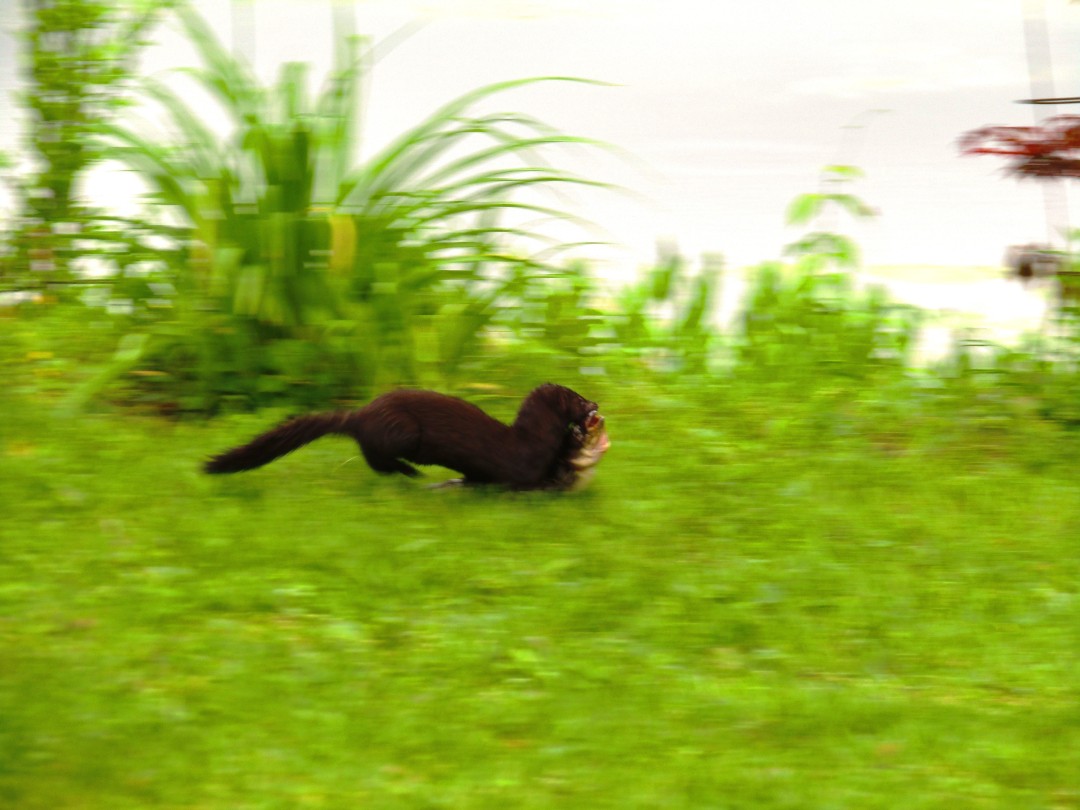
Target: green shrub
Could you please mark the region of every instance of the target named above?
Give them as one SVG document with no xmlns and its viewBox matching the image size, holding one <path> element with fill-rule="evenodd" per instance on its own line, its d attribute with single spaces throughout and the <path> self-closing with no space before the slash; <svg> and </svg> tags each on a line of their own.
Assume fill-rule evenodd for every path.
<svg viewBox="0 0 1080 810">
<path fill-rule="evenodd" d="M 550 76 L 488 85 L 450 102 L 359 166 L 353 164 L 361 118 L 358 93 L 372 55 L 367 41 L 355 38 L 338 41 L 337 66 L 325 90 L 309 100 L 305 66 L 287 64 L 273 88 L 261 88 L 244 64 L 228 53 L 197 14 L 183 9 L 178 14 L 204 65 L 186 73 L 226 111 L 234 131 L 224 146 L 194 106 L 161 81 L 147 80 L 143 94 L 170 126 L 166 135 L 132 121 L 101 127 L 107 156 L 136 170 L 149 185 L 162 213 L 177 217 L 191 229 L 191 249 L 168 275 L 177 288 L 172 307 L 159 315 L 138 363 L 160 370 L 183 408 L 213 410 L 231 401 L 245 405 L 348 397 L 386 384 L 452 377 L 502 311 L 521 306 L 538 279 L 567 272 L 553 263 L 559 252 L 518 220 L 524 216 L 574 218 L 537 200 L 536 192 L 557 184 L 599 185 L 545 164 L 538 152 L 547 146 L 588 141 L 563 135 L 531 117 L 516 113 L 475 113 L 474 109 L 492 96 L 538 81 L 581 81 Z"/>
<path fill-rule="evenodd" d="M 658 260 L 637 283 L 629 285 L 620 292 L 611 321 L 615 344 L 624 352 L 642 360 L 653 370 L 696 374 L 707 370 L 715 347 L 716 328 L 710 319 L 714 312 L 715 297 L 723 268 L 722 257 L 716 254 L 706 255 L 697 274 L 689 274 L 685 258 L 670 246 L 661 246 Z"/>
</svg>

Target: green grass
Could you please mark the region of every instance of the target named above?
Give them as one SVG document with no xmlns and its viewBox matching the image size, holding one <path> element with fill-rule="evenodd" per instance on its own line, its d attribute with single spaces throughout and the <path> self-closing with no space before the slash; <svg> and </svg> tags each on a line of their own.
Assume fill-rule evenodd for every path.
<svg viewBox="0 0 1080 810">
<path fill-rule="evenodd" d="M 273 415 L 232 417 L 207 424 L 176 423 L 113 412 L 58 420 L 44 395 L 4 391 L 0 462 L 0 806 L 24 808 L 520 808 L 1080 807 L 1080 484 L 1075 475 L 1076 440 L 1052 427 L 969 419 L 837 390 L 798 403 L 721 385 L 698 390 L 641 382 L 623 389 L 597 382 L 614 443 L 591 490 L 572 496 L 431 490 L 368 472 L 348 441 L 327 439 L 260 471 L 219 480 L 198 474 L 199 461 L 273 422 Z"/>
</svg>

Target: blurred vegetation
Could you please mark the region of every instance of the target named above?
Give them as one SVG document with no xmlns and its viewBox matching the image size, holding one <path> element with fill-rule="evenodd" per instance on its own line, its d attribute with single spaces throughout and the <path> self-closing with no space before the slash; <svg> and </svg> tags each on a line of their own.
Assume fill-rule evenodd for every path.
<svg viewBox="0 0 1080 810">
<path fill-rule="evenodd" d="M 197 15 L 182 9 L 178 15 L 203 60 L 202 69 L 187 72 L 229 115 L 232 133 L 225 146 L 181 93 L 160 82 L 145 82 L 144 93 L 157 104 L 171 134 L 126 123 L 105 128 L 105 156 L 129 165 L 148 181 L 163 213 L 177 213 L 193 230 L 179 268 L 165 268 L 176 285 L 175 305 L 150 332 L 144 359 L 169 377 L 181 408 L 217 409 L 224 398 L 255 406 L 275 401 L 314 403 L 366 393 L 379 385 L 421 382 L 434 373 L 445 384 L 501 309 L 518 308 L 529 287 L 558 270 L 549 263 L 554 250 L 517 252 L 506 239 L 540 241 L 538 234 L 505 223 L 506 213 L 569 217 L 520 196 L 537 187 L 589 182 L 547 165 L 508 166 L 507 158 L 537 159 L 541 147 L 585 141 L 565 136 L 526 116 L 512 113 L 472 114 L 472 108 L 489 97 L 541 79 L 506 82 L 486 87 L 450 102 L 361 165 L 353 166 L 360 115 L 359 91 L 372 50 L 362 38 L 338 41 L 337 68 L 322 93 L 309 101 L 305 66 L 286 64 L 275 87 L 261 88 L 241 61 L 229 54 Z"/>
<path fill-rule="evenodd" d="M 89 208 L 76 191 L 83 173 L 103 157 L 93 137 L 99 125 L 118 113 L 127 103 L 125 92 L 133 80 L 138 53 L 147 42 L 148 33 L 163 12 L 175 5 L 174 0 L 118 0 L 114 2 L 92 2 L 88 0 L 24 0 L 23 9 L 30 22 L 23 34 L 23 105 L 28 111 L 28 145 L 32 164 L 14 188 L 21 204 L 21 213 L 0 254 L 0 288 L 39 289 L 48 286 L 52 296 L 72 297 L 86 281 L 77 263 L 94 256 L 113 255 L 119 250 L 139 252 L 142 233 L 137 223 L 117 220 Z"/>
<path fill-rule="evenodd" d="M 921 317 L 917 309 L 890 301 L 881 288 L 856 289 L 854 272 L 859 266 L 857 243 L 842 231 L 841 216 L 846 215 L 858 221 L 873 216 L 873 210 L 850 190 L 850 185 L 863 174 L 854 166 L 830 165 L 822 170 L 822 191 L 799 195 L 788 208 L 787 224 L 811 229 L 784 249 L 794 262 L 790 268 L 778 262 L 765 263 L 758 269 L 734 341 L 737 354 L 737 373 L 763 377 L 775 384 L 800 390 L 838 377 L 862 381 L 883 371 L 903 373 L 912 363 Z"/>
<path fill-rule="evenodd" d="M 827 166 L 820 190 L 792 202 L 787 221 L 803 231 L 780 259 L 757 267 L 730 329 L 715 324 L 728 273 L 718 255 L 693 263 L 667 244 L 634 283 L 612 291 L 530 218 L 574 218 L 542 195 L 558 187 L 603 185 L 556 168 L 559 147 L 602 148 L 521 114 L 482 110 L 530 80 L 493 84 L 448 103 L 368 160 L 355 161 L 363 84 L 375 52 L 365 39 L 342 38 L 327 86 L 311 97 L 303 65 L 286 65 L 274 86 L 262 87 L 188 9 L 174 11 L 203 60 L 183 77 L 232 118 L 225 137 L 175 83 L 131 78 L 129 58 L 167 4 L 108 7 L 66 0 L 72 32 L 136 24 L 114 86 L 140 88 L 79 109 L 78 158 L 46 198 L 61 200 L 93 158 L 130 166 L 147 182 L 154 216 L 132 224 L 71 202 L 62 218 L 28 203 L 56 169 L 13 173 L 26 206 L 6 240 L 0 323 L 0 481 L 0 805 L 24 808 L 100 807 L 874 807 L 1079 806 L 1077 742 L 1080 492 L 1075 473 L 1080 407 L 1079 323 L 1065 302 L 1044 331 L 1011 348 L 962 334 L 947 357 L 929 362 L 915 353 L 925 315 L 859 283 L 857 244 L 846 226 L 873 213 L 854 192 L 858 169 Z M 339 407 L 405 381 L 460 393 L 507 419 L 524 391 L 550 378 L 600 401 L 614 442 L 592 489 L 577 496 L 418 490 L 414 483 L 370 475 L 351 447 L 328 440 L 252 475 L 208 480 L 198 461 L 295 409 Z M 81 274 L 78 263 L 19 265 L 27 223 L 79 221 L 67 258 L 94 254 L 108 272 Z M 31 16 L 35 32 L 56 22 Z"/>
<path fill-rule="evenodd" d="M 686 260 L 672 246 L 661 244 L 657 264 L 646 271 L 637 283 L 628 285 L 620 291 L 612 324 L 616 346 L 629 356 L 645 360 L 650 368 L 671 372 L 699 373 L 707 370 L 711 351 L 715 349 L 715 329 L 710 319 L 715 309 L 715 302 L 723 268 L 722 257 L 716 254 L 703 256 L 699 273 L 689 274 Z"/>
<path fill-rule="evenodd" d="M 511 112 L 472 112 L 490 97 L 539 81 L 581 82 L 557 77 L 503 82 L 476 90 L 448 103 L 360 165 L 354 164 L 361 119 L 360 89 L 374 50 L 363 38 L 345 37 L 336 42 L 336 68 L 323 91 L 309 100 L 305 65 L 288 64 L 274 87 L 262 88 L 243 61 L 231 55 L 197 14 L 182 6 L 175 13 L 203 63 L 182 73 L 196 84 L 180 90 L 154 78 L 140 81 L 122 116 L 85 111 L 70 138 L 93 145 L 85 153 L 132 168 L 146 183 L 155 204 L 151 220 L 130 228 L 128 246 L 155 236 L 158 249 L 112 253 L 109 279 L 85 297 L 129 314 L 129 331 L 98 383 L 103 384 L 138 365 L 164 407 L 186 411 L 345 399 L 390 384 L 451 381 L 486 329 L 498 325 L 517 332 L 517 313 L 553 279 L 574 273 L 573 266 L 553 263 L 570 245 L 550 241 L 528 221 L 549 218 L 588 224 L 545 202 L 538 192 L 557 186 L 601 186 L 549 164 L 541 152 L 548 147 L 589 142 L 560 133 L 530 116 Z M 230 132 L 216 132 L 204 112 L 207 98 L 229 116 Z M 8 285 L 26 290 L 26 274 L 13 274 Z M 87 163 L 68 166 L 67 183 Z M 31 274 L 35 286 L 58 279 Z M 97 228 L 117 220 L 91 218 Z M 81 388 L 83 400 L 97 388 Z M 104 25 L 96 16 L 85 25 Z"/>
</svg>

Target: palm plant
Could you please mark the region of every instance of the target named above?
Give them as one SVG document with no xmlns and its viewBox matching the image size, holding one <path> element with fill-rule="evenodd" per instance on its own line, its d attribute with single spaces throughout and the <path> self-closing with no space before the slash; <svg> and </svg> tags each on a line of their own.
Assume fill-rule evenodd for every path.
<svg viewBox="0 0 1080 810">
<path fill-rule="evenodd" d="M 204 65 L 185 72 L 227 112 L 232 133 L 224 143 L 190 103 L 161 81 L 147 80 L 143 97 L 163 113 L 170 132 L 165 137 L 133 121 L 101 128 L 108 156 L 139 172 L 157 200 L 192 229 L 190 258 L 177 274 L 178 298 L 170 345 L 180 344 L 203 384 L 202 405 L 226 392 L 252 399 L 281 385 L 281 375 L 304 377 L 317 357 L 338 395 L 356 386 L 415 381 L 424 344 L 442 372 L 454 370 L 501 307 L 515 303 L 538 278 L 561 271 L 551 262 L 565 246 L 548 243 L 534 228 L 519 222 L 524 216 L 579 220 L 530 196 L 530 192 L 558 184 L 600 185 L 544 163 L 539 152 L 548 145 L 593 142 L 565 135 L 528 116 L 516 113 L 476 114 L 473 108 L 497 94 L 538 81 L 584 81 L 562 77 L 533 78 L 487 85 L 446 104 L 361 165 L 354 164 L 360 116 L 359 93 L 373 55 L 369 42 L 357 37 L 337 42 L 336 67 L 327 86 L 314 99 L 307 97 L 305 65 L 287 63 L 274 87 L 261 87 L 245 64 L 230 54 L 196 13 L 182 7 L 177 14 Z"/>
</svg>

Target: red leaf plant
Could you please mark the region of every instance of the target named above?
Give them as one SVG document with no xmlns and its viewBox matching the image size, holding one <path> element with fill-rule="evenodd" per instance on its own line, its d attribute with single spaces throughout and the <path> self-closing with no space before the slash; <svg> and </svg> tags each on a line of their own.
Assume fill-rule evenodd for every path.
<svg viewBox="0 0 1080 810">
<path fill-rule="evenodd" d="M 969 131 L 962 135 L 959 142 L 961 152 L 965 155 L 989 154 L 1011 157 L 1008 172 L 1024 177 L 1047 178 L 1080 177 L 1080 115 L 1062 115 L 1050 118 L 1037 126 L 991 126 Z"/>
</svg>

